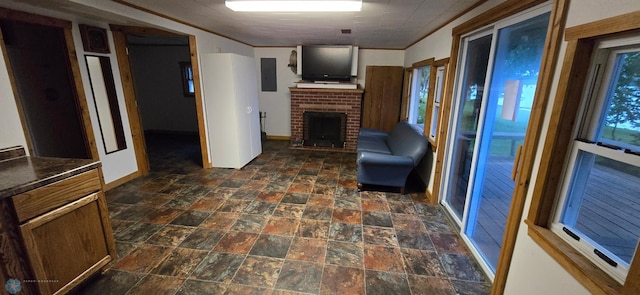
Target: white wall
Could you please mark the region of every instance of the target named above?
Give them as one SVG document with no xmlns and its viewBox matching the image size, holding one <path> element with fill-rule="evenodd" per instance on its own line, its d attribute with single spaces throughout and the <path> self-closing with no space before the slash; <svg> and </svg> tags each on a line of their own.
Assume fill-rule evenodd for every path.
<svg viewBox="0 0 640 295">
<path fill-rule="evenodd" d="M 271 47 L 265 48 L 259 47 L 255 49 L 256 66 L 259 71 L 260 67 L 260 58 L 276 58 L 277 92 L 259 92 L 260 104 L 260 110 L 267 113 L 267 117 L 265 121 L 265 130 L 268 136 L 280 136 L 287 137 L 291 135 L 290 128 L 290 96 L 289 87 L 293 87 L 295 82 L 300 81 L 300 76 L 295 74 L 288 68 L 290 52 L 296 47 Z M 359 49 L 357 82 L 362 86 L 366 88 L 365 82 L 366 70 L 366 66 L 370 65 L 391 66 L 402 66 L 404 59 L 404 50 L 391 50 Z"/>
<path fill-rule="evenodd" d="M 513 258 L 504 294 L 556 294 L 560 295 L 573 294 L 591 294 L 569 274 L 527 235 L 527 226 L 524 222 L 531 202 L 533 188 L 531 188 L 527 197 L 524 216 L 519 230 Z M 631 12 L 640 10 L 640 1 L 634 0 L 607 1 L 599 0 L 581 0 L 571 2 L 567 17 L 567 28 Z M 546 134 L 550 113 L 550 108 L 553 104 L 559 78 L 559 74 L 566 48 L 566 41 L 562 46 L 559 56 L 558 65 L 554 78 L 552 93 L 545 119 L 545 128 L 541 134 Z M 537 153 L 535 172 L 538 167 L 541 154 L 541 150 Z M 535 183 L 535 176 L 531 179 L 531 183 Z M 543 145 L 542 141 L 539 146 Z"/>
<path fill-rule="evenodd" d="M 247 45 L 224 37 L 207 32 L 158 16 L 146 13 L 117 3 L 112 1 L 94 0 L 69 0 L 86 6 L 88 10 L 93 11 L 103 17 L 113 14 L 121 18 L 126 18 L 130 21 L 129 25 L 148 26 L 160 28 L 164 30 L 195 36 L 198 55 L 209 53 L 216 53 L 225 52 L 238 54 L 253 57 L 254 53 L 253 47 Z M 208 146 L 210 140 L 207 132 L 206 137 Z M 202 160 L 205 162 L 211 162 L 211 158 Z M 79 42 L 80 38 L 75 41 Z M 105 172 L 105 179 L 107 178 Z M 203 93 L 203 96 L 207 94 Z"/>
<path fill-rule="evenodd" d="M 264 119 L 264 131 L 271 136 L 290 136 L 290 96 L 289 87 L 293 87 L 295 82 L 300 80 L 300 77 L 292 72 L 288 66 L 291 51 L 297 49 L 294 47 L 282 47 L 274 48 L 271 47 L 267 48 L 254 48 L 256 67 L 258 71 L 258 81 L 260 112 L 266 112 L 267 117 Z M 261 91 L 262 88 L 260 76 L 260 58 L 275 58 L 276 62 L 277 92 L 267 92 Z"/>
<path fill-rule="evenodd" d="M 8 8 L 61 19 L 73 22 L 73 34 L 82 80 L 85 90 L 89 111 L 100 159 L 102 163 L 105 182 L 109 183 L 137 171 L 137 167 L 131 134 L 129 121 L 125 107 L 123 91 L 115 53 L 102 54 L 110 57 L 113 70 L 115 86 L 124 127 L 127 149 L 109 154 L 105 154 L 99 128 L 98 120 L 93 101 L 84 55 L 78 24 L 88 24 L 108 29 L 108 22 L 95 20 L 113 17 L 118 19 L 117 23 L 122 23 L 124 18 L 127 25 L 148 26 L 160 28 L 170 31 L 196 36 L 198 54 L 218 52 L 232 52 L 248 56 L 253 56 L 253 48 L 249 46 L 223 37 L 206 32 L 128 7 L 111 1 L 93 0 L 69 0 L 86 6 L 83 13 L 72 14 L 54 11 L 8 0 L 0 0 L 0 6 Z M 19 145 L 27 146 L 26 144 L 12 90 L 9 83 L 6 64 L 0 60 L 0 125 L 0 147 Z M 112 36 L 108 33 L 110 48 L 114 48 Z M 96 15 L 95 19 L 89 15 Z"/>
<path fill-rule="evenodd" d="M 23 146 L 26 152 L 29 153 L 25 136 L 22 130 L 22 125 L 19 116 L 15 99 L 9 79 L 7 66 L 4 58 L 0 58 L 0 148 L 15 146 Z"/>
<path fill-rule="evenodd" d="M 366 91 L 366 66 L 403 66 L 405 55 L 403 50 L 391 50 L 369 49 L 359 49 L 358 66 L 358 73 L 357 80 Z"/>
<path fill-rule="evenodd" d="M 189 46 L 174 46 L 129 45 L 129 57 L 131 64 L 133 77 L 136 85 L 135 90 L 144 130 L 171 131 L 194 133 L 198 132 L 195 97 L 184 95 L 181 69 L 178 64 L 182 62 L 190 62 Z"/>
<path fill-rule="evenodd" d="M 4 7 L 62 19 L 72 21 L 73 25 L 72 32 L 74 39 L 82 81 L 85 90 L 84 94 L 87 100 L 88 108 L 95 138 L 96 145 L 102 165 L 105 179 L 107 183 L 136 171 L 137 169 L 128 119 L 124 105 L 122 86 L 114 53 L 108 54 L 91 54 L 111 57 L 111 65 L 114 70 L 114 80 L 125 133 L 125 138 L 127 149 L 106 155 L 100 132 L 93 96 L 90 87 L 88 72 L 84 58 L 85 53 L 82 46 L 80 33 L 77 24 L 81 23 L 106 28 L 107 24 L 66 14 L 23 5 L 0 3 Z M 13 94 L 6 74 L 8 70 L 3 59 L 0 63 L 0 105 L 0 120 L 2 128 L 0 128 L 0 146 L 18 145 L 26 145 Z M 109 38 L 110 48 L 114 46 L 111 38 Z"/>
</svg>

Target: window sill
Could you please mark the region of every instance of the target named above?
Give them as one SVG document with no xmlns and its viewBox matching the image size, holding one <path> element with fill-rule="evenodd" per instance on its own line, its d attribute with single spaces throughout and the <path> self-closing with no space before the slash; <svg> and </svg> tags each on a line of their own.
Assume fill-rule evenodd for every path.
<svg viewBox="0 0 640 295">
<path fill-rule="evenodd" d="M 424 133 L 424 124 L 422 123 L 409 123 L 413 126 L 418 130 L 423 132 L 421 133 Z"/>
<path fill-rule="evenodd" d="M 528 226 L 528 235 L 543 249 L 580 283 L 591 292 L 595 294 L 625 294 L 628 292 L 623 292 L 624 287 L 616 281 L 585 257 L 576 249 L 572 247 L 549 229 L 536 225 L 529 220 L 524 221 Z"/>
<path fill-rule="evenodd" d="M 431 145 L 431 150 L 435 152 L 436 151 L 437 143 L 436 139 L 430 137 L 429 135 L 425 134 L 426 138 L 427 136 L 428 141 Z"/>
</svg>

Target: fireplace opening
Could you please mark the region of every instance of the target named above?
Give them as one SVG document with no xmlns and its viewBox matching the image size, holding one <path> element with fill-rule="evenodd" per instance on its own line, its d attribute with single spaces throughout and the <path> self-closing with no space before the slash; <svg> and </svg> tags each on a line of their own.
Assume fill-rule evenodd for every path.
<svg viewBox="0 0 640 295">
<path fill-rule="evenodd" d="M 306 146 L 333 147 L 345 147 L 346 137 L 347 113 L 327 112 L 314 112 L 308 111 L 303 113 L 303 145 Z"/>
</svg>

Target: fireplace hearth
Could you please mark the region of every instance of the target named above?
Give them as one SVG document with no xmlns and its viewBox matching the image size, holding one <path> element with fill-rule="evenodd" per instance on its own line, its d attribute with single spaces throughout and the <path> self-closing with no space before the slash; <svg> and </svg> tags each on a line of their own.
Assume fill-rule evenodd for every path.
<svg viewBox="0 0 640 295">
<path fill-rule="evenodd" d="M 346 139 L 347 113 L 327 112 L 318 112 L 308 111 L 303 114 L 303 146 L 326 147 L 338 147 L 343 148 L 345 147 Z"/>
<path fill-rule="evenodd" d="M 363 89 L 331 89 L 327 88 L 317 89 L 313 89 L 290 87 L 291 99 L 291 147 L 295 148 L 329 150 L 353 152 L 356 148 L 360 123 Z M 346 125 L 345 138 L 332 143 L 326 141 L 328 137 L 334 136 L 330 134 L 324 134 L 317 138 L 315 143 L 307 139 L 305 132 L 309 131 L 309 127 L 304 128 L 304 114 L 308 112 L 320 112 L 346 114 Z M 330 125 L 334 125 L 338 123 L 322 122 L 319 126 Z"/>
</svg>

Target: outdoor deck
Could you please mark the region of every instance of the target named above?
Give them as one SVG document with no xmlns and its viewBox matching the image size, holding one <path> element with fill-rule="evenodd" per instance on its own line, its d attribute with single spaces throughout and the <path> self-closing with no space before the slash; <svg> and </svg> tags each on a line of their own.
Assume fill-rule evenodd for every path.
<svg viewBox="0 0 640 295">
<path fill-rule="evenodd" d="M 593 237 L 599 237 L 597 241 L 626 261 L 630 261 L 635 250 L 640 232 L 640 177 L 627 174 L 605 167 L 596 165 L 592 173 L 583 203 L 583 209 L 578 216 L 576 228 Z M 473 239 L 489 260 L 495 267 L 498 259 L 514 186 L 514 182 L 510 178 L 513 161 L 506 156 L 499 160 L 492 160 L 487 169 L 478 220 Z M 612 187 L 617 189 L 616 193 L 610 192 Z"/>
</svg>

